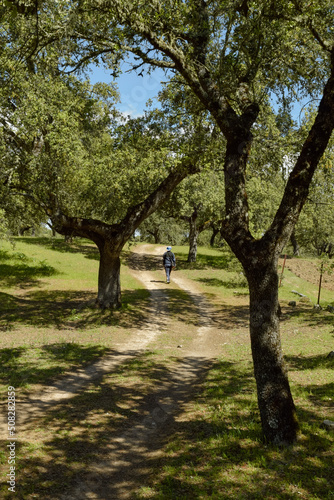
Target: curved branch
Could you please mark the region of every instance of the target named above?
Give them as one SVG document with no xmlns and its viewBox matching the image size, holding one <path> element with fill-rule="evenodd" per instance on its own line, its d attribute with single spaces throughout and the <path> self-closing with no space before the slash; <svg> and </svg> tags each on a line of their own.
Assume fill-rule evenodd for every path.
<svg viewBox="0 0 334 500">
<path fill-rule="evenodd" d="M 291 232 L 308 197 L 309 187 L 315 171 L 322 156 L 327 146 L 332 133 L 334 129 L 334 47 L 331 53 L 331 74 L 325 86 L 323 96 L 320 102 L 317 115 L 303 146 L 294 168 L 290 174 L 280 206 L 275 216 L 273 223 L 264 236 L 263 239 L 273 243 L 280 248 L 289 237 Z"/>
<path fill-rule="evenodd" d="M 61 212 L 54 214 L 49 211 L 49 215 L 55 230 L 60 234 L 67 236 L 77 236 L 90 239 L 98 245 L 107 239 L 112 239 L 113 237 L 116 241 L 119 231 L 118 225 L 111 225 L 95 219 L 72 217 L 68 216 Z"/>
<path fill-rule="evenodd" d="M 170 173 L 160 184 L 144 201 L 129 209 L 127 214 L 120 224 L 122 228 L 123 238 L 129 238 L 144 220 L 166 202 L 174 189 L 183 179 L 189 175 L 199 172 L 199 167 L 194 162 L 189 159 L 185 159 L 181 165 Z"/>
</svg>

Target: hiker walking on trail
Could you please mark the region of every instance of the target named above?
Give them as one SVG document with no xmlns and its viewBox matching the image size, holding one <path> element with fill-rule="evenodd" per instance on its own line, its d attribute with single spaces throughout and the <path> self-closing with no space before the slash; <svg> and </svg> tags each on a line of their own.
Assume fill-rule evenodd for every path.
<svg viewBox="0 0 334 500">
<path fill-rule="evenodd" d="M 171 246 L 167 246 L 167 250 L 163 255 L 163 264 L 165 269 L 166 275 L 166 282 L 170 284 L 170 275 L 172 270 L 176 265 L 176 261 L 174 253 L 172 251 L 171 252 L 172 248 Z"/>
</svg>

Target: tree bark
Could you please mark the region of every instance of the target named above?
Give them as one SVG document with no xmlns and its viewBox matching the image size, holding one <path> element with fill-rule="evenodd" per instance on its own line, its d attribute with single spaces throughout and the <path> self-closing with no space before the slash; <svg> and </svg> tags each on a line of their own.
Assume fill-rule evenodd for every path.
<svg viewBox="0 0 334 500">
<path fill-rule="evenodd" d="M 199 234 L 197 229 L 195 228 L 191 228 L 191 231 L 189 237 L 189 250 L 188 255 L 187 262 L 196 262 L 197 256 L 197 244 L 198 236 Z"/>
<path fill-rule="evenodd" d="M 196 262 L 197 254 L 197 242 L 199 234 L 199 229 L 198 229 L 196 224 L 197 216 L 197 210 L 195 210 L 192 215 L 189 219 L 189 249 L 187 261 L 190 263 L 191 262 Z"/>
<path fill-rule="evenodd" d="M 290 444 L 296 439 L 298 432 L 298 423 L 294 404 L 290 389 L 286 367 L 281 347 L 279 318 L 280 310 L 278 299 L 278 285 L 277 258 L 268 259 L 265 252 L 253 254 L 253 262 L 244 267 L 249 286 L 250 298 L 250 333 L 254 371 L 257 387 L 258 404 L 261 418 L 263 432 L 266 440 L 278 445 Z"/>
<path fill-rule="evenodd" d="M 154 243 L 157 244 L 161 243 L 160 238 L 160 233 L 159 229 L 155 230 L 154 230 L 150 229 L 152 230 L 147 230 L 147 231 L 154 239 Z"/>
<path fill-rule="evenodd" d="M 210 220 L 202 223 L 198 225 L 197 223 L 198 217 L 198 211 L 202 207 L 199 205 L 194 207 L 194 211 L 190 217 L 186 216 L 182 216 L 181 218 L 189 223 L 189 250 L 188 255 L 187 262 L 196 262 L 197 254 L 197 247 L 199 234 L 208 228 L 212 227 L 212 223 Z"/>
<path fill-rule="evenodd" d="M 220 230 L 218 227 L 212 226 L 213 231 L 212 234 L 211 238 L 210 239 L 210 246 L 213 247 L 214 247 L 215 241 L 216 236 L 219 234 Z"/>
<path fill-rule="evenodd" d="M 242 146 L 238 145 L 237 133 L 227 144 L 225 163 L 225 195 L 227 216 L 222 227 L 222 234 L 243 266 L 248 281 L 250 296 L 250 332 L 254 370 L 257 387 L 258 402 L 264 437 L 266 441 L 279 445 L 292 443 L 297 439 L 298 425 L 295 409 L 290 389 L 280 341 L 277 262 L 283 241 L 276 234 L 276 238 L 265 236 L 259 240 L 255 240 L 249 231 L 248 206 L 245 184 L 245 171 L 252 138 L 250 134 L 245 130 L 243 135 L 244 139 Z M 286 227 L 285 237 L 289 239 L 290 235 Z"/>
<path fill-rule="evenodd" d="M 114 249 L 112 243 L 106 239 L 103 243 L 99 245 L 100 259 L 98 278 L 98 293 L 96 303 L 103 309 L 110 308 L 112 309 L 121 307 L 121 294 L 120 271 L 121 264 L 120 263 L 120 250 Z"/>
<path fill-rule="evenodd" d="M 18 230 L 18 234 L 19 236 L 23 236 L 25 232 L 31 229 L 33 227 L 31 226 L 27 226 L 23 227 L 20 227 Z"/>
</svg>

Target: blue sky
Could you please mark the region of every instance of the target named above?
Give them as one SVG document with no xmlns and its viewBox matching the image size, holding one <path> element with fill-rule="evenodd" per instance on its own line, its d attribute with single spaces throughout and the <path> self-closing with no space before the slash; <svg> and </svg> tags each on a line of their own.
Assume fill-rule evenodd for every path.
<svg viewBox="0 0 334 500">
<path fill-rule="evenodd" d="M 142 115 L 144 111 L 146 103 L 151 98 L 154 102 L 154 107 L 158 103 L 155 99 L 162 87 L 161 82 L 165 82 L 167 78 L 164 72 L 159 67 L 152 70 L 150 76 L 144 68 L 143 76 L 138 76 L 135 71 L 127 72 L 130 67 L 130 63 L 124 62 L 121 67 L 122 73 L 117 79 L 117 83 L 121 101 L 116 107 L 125 115 L 129 115 L 135 117 Z M 89 77 L 92 83 L 100 81 L 109 83 L 114 80 L 110 75 L 110 71 L 101 67 L 92 66 Z M 293 106 L 293 111 L 292 116 L 299 124 L 305 110 L 302 105 L 310 100 L 306 98 L 305 102 L 297 103 Z"/>
<path fill-rule="evenodd" d="M 166 81 L 166 77 L 163 71 L 158 68 L 153 70 L 150 76 L 144 71 L 143 76 L 138 76 L 134 71 L 126 72 L 130 67 L 128 63 L 123 63 L 122 68 L 123 73 L 116 79 L 121 100 L 117 107 L 122 113 L 135 117 L 143 114 L 145 108 L 146 102 L 150 99 L 154 100 L 162 87 L 160 82 Z M 89 77 L 92 83 L 100 81 L 109 83 L 114 80 L 110 75 L 110 71 L 106 70 L 101 67 L 93 66 Z"/>
</svg>

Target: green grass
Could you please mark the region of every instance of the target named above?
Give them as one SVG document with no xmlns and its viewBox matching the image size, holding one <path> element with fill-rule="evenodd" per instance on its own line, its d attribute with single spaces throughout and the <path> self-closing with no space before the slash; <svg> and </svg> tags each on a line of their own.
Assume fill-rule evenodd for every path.
<svg viewBox="0 0 334 500">
<path fill-rule="evenodd" d="M 173 499 L 201 498 L 206 499 L 305 499 L 320 500 L 333 498 L 334 477 L 333 472 L 333 434 L 321 427 L 321 420 L 329 418 L 333 408 L 333 383 L 325 383 L 323 369 L 328 370 L 326 381 L 333 380 L 334 363 L 319 355 L 316 360 L 296 357 L 294 369 L 303 372 L 304 376 L 293 381 L 292 386 L 298 410 L 302 434 L 296 446 L 282 449 L 266 445 L 262 441 L 252 366 L 249 360 L 240 361 L 240 356 L 244 354 L 237 344 L 235 349 L 231 348 L 227 357 L 217 362 L 210 370 L 196 401 L 192 401 L 187 410 L 187 419 L 180 422 L 165 444 L 163 456 L 151 474 L 152 479 L 136 492 L 136 498 Z M 305 379 L 312 380 L 312 391 Z"/>
<path fill-rule="evenodd" d="M 318 284 L 312 284 L 303 279 L 300 278 L 287 269 L 284 272 L 284 277 L 282 281 L 282 285 L 280 288 L 280 298 L 287 301 L 296 301 L 300 304 L 307 304 L 307 300 L 308 299 L 313 306 L 317 303 L 318 295 Z M 328 305 L 334 303 L 334 292 L 328 290 L 323 286 L 321 290 L 320 301 L 320 305 L 324 308 Z M 304 299 L 291 291 L 294 290 L 307 296 L 307 299 L 304 298 Z"/>
<path fill-rule="evenodd" d="M 239 262 L 227 247 L 219 249 L 203 247 L 199 247 L 196 262 L 190 263 L 187 262 L 188 248 L 183 246 L 174 246 L 173 251 L 177 257 L 177 267 L 182 270 L 185 269 L 198 270 L 212 268 L 216 270 L 220 269 L 237 272 L 241 272 L 242 268 Z"/>
<path fill-rule="evenodd" d="M 22 389 L 30 389 L 35 384 L 40 384 L 47 385 L 56 377 L 62 374 L 66 370 L 78 366 L 82 366 L 95 360 L 110 350 L 107 347 L 90 344 L 80 345 L 64 341 L 53 344 L 41 345 L 34 347 L 28 347 L 6 348 L 0 349 L 0 378 L 2 391 L 6 392 L 8 386 L 13 386 L 23 394 Z"/>
<path fill-rule="evenodd" d="M 37 383 L 46 383 L 52 378 L 81 363 L 91 362 L 110 348 L 121 338 L 126 338 L 132 330 L 138 328 L 145 314 L 148 303 L 149 293 L 129 272 L 125 261 L 122 266 L 121 273 L 123 293 L 121 310 L 113 312 L 96 309 L 94 303 L 97 292 L 98 254 L 96 247 L 85 240 L 75 240 L 73 244 L 67 244 L 63 240 L 47 238 L 16 238 L 14 248 L 4 241 L 0 248 L 0 281 L 1 285 L 0 298 L 0 358 L 1 362 L 0 379 L 4 385 L 11 383 L 15 386 L 28 388 Z"/>
<path fill-rule="evenodd" d="M 248 334 L 248 295 L 240 265 L 227 249 L 199 249 L 198 263 L 186 263 L 187 247 L 174 247 L 179 274 L 192 280 L 197 290 L 203 292 L 213 305 L 215 323 L 225 335 L 218 359 L 207 364 L 195 388 L 184 392 L 182 404 L 166 434 L 162 430 L 155 440 L 159 455 L 150 459 L 149 473 L 143 472 L 142 486 L 133 492 L 132 498 L 175 499 L 286 499 L 329 500 L 334 498 L 333 433 L 321 427 L 322 420 L 334 418 L 334 361 L 326 356 L 333 349 L 334 315 L 325 311 L 315 312 L 312 305 L 291 294 L 291 288 L 310 296 L 315 286 L 287 271 L 279 294 L 283 312 L 281 324 L 282 344 L 289 371 L 289 377 L 301 427 L 301 438 L 295 446 L 282 449 L 264 444 L 262 440 Z M 2 392 L 6 392 L 8 385 L 16 386 L 18 396 L 47 386 L 67 370 L 89 364 L 108 352 L 117 352 L 117 343 L 139 329 L 150 309 L 148 292 L 131 274 L 129 267 L 129 249 L 123 254 L 121 278 L 124 304 L 118 312 L 98 311 L 93 306 L 97 285 L 97 253 L 94 246 L 83 240 L 75 240 L 71 246 L 58 239 L 36 238 L 19 238 L 14 249 L 7 242 L 0 247 L 0 331 L 0 376 Z M 24 500 L 58 498 L 89 473 L 91 465 L 106 458 L 106 448 L 120 435 L 143 418 L 137 406 L 148 404 L 162 385 L 172 387 L 175 369 L 183 361 L 178 350 L 168 348 L 187 341 L 187 337 L 199 320 L 193 301 L 185 291 L 171 287 L 168 292 L 168 314 L 176 326 L 175 331 L 165 331 L 150 349 L 121 363 L 116 371 L 95 380 L 76 396 L 48 411 L 47 415 L 32 423 L 28 431 L 18 428 L 17 457 L 18 490 L 14 497 Z M 13 498 L 4 481 L 8 470 L 6 448 L 7 440 L 3 434 L 0 441 L 1 493 L 3 498 Z M 159 280 L 160 267 L 147 256 L 142 268 L 151 270 Z M 99 477 L 108 483 L 110 471 L 99 470 Z M 333 302 L 333 293 L 323 291 L 323 301 Z M 289 300 L 297 300 L 297 307 L 288 306 Z"/>
</svg>

